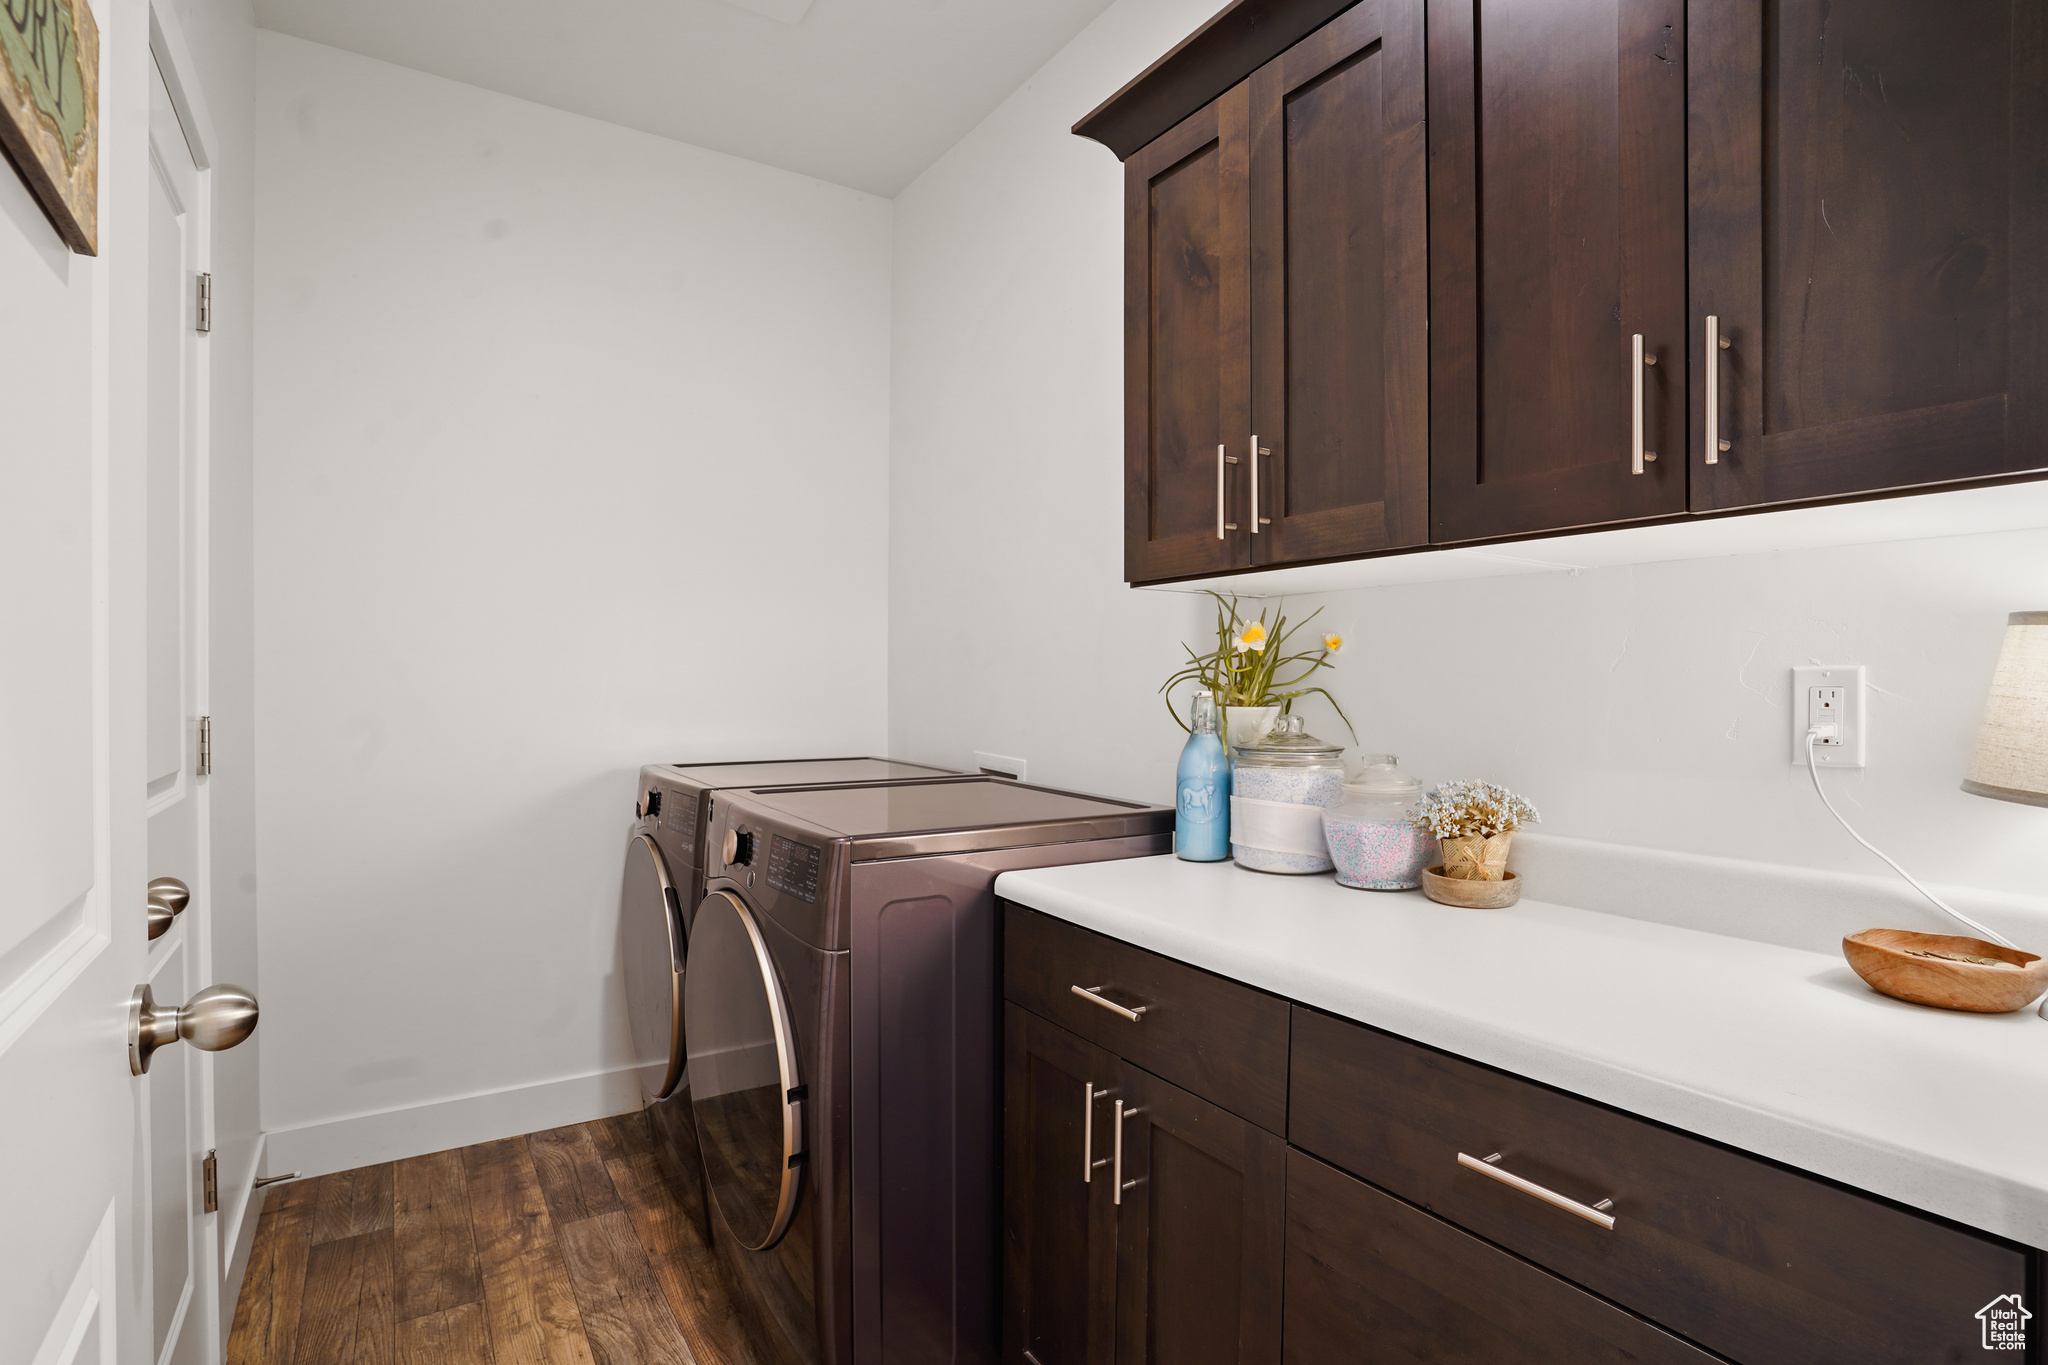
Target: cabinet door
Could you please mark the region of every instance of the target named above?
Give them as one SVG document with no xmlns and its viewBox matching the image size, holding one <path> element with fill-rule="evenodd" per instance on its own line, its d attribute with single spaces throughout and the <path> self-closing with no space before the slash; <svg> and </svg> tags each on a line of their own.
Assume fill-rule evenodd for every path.
<svg viewBox="0 0 2048 1365">
<path fill-rule="evenodd" d="M 1247 90 L 1242 84 L 1139 151 L 1126 162 L 1125 281 L 1125 570 L 1128 581 L 1141 582 L 1214 572 L 1247 564 L 1246 479 L 1249 471 L 1239 458 L 1250 419 Z"/>
<path fill-rule="evenodd" d="M 1379 0 L 1356 5 L 1258 70 L 1250 80 L 1253 422 L 1236 446 L 1252 464 L 1247 509 L 1252 561 L 1261 564 L 1300 562 L 1423 544 L 1428 541 L 1428 240 L 1422 0 Z"/>
<path fill-rule="evenodd" d="M 1121 1063 L 1113 1110 L 1112 1185 L 1117 1201 L 1116 1357 L 1124 1362 L 1171 1362 L 1175 1365 L 1279 1365 L 1286 1149 L 1283 1140 L 1136 1067 Z"/>
<path fill-rule="evenodd" d="M 1287 1365 L 1323 1365 L 1331 1361 L 1426 1362 L 1438 1365 L 1709 1365 L 1717 1359 L 1648 1323 L 1477 1238 L 1296 1151 L 1288 1153 L 1285 1334 Z"/>
<path fill-rule="evenodd" d="M 1117 1083 L 1118 1063 L 1107 1053 L 1015 1005 L 1005 1005 L 1005 1017 L 1002 1361 L 1007 1365 L 1109 1365 L 1114 1358 L 1115 1214 L 1111 1184 L 1110 1096 Z"/>
<path fill-rule="evenodd" d="M 1677 514 L 1685 510 L 1686 213 L 1684 11 L 1681 0 L 1573 0 L 1533 5 L 1477 0 L 1429 6 L 1431 539 L 1441 543 Z M 1632 431 L 1639 389 L 1644 459 L 1637 474 Z M 1636 364 L 1631 340 L 1638 335 L 1651 364 Z"/>
<path fill-rule="evenodd" d="M 1701 510 L 1835 496 L 2048 467 L 2048 12 L 2038 0 L 1976 0 L 1964 5 L 1898 0 L 1694 0 L 1691 9 L 1691 240 L 1695 415 L 1691 421 L 1693 506 Z M 1705 322 L 1711 314 L 1729 346 L 1707 352 Z M 1717 366 L 1715 403 L 1709 408 L 1705 366 Z"/>
</svg>

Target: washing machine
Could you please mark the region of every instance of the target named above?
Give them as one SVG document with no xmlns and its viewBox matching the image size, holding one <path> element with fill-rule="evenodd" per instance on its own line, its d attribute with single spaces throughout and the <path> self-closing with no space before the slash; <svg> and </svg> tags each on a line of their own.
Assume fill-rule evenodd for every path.
<svg viewBox="0 0 2048 1365">
<path fill-rule="evenodd" d="M 766 788 L 790 784 L 848 783 L 959 776 L 941 768 L 870 757 L 854 757 L 703 764 L 659 764 L 642 768 L 622 887 L 621 925 L 629 1017 L 644 1102 L 659 1147 L 686 1197 L 697 1200 L 690 1213 L 709 1232 L 684 1071 L 682 996 L 690 919 L 704 891 L 703 834 L 721 791 L 743 786 Z"/>
<path fill-rule="evenodd" d="M 994 779 L 968 778 L 725 792 L 707 830 L 706 893 L 695 914 L 684 999 L 687 1082 L 718 1249 L 758 1351 L 772 1365 L 983 1365 L 997 1357 L 1000 1052 L 999 924 L 992 883 L 1002 870 L 1153 855 L 1171 851 L 1172 810 Z"/>
</svg>

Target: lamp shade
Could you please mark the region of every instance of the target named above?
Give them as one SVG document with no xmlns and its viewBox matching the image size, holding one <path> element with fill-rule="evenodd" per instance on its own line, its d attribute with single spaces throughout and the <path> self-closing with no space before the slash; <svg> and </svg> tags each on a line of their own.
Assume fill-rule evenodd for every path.
<svg viewBox="0 0 2048 1365">
<path fill-rule="evenodd" d="M 2048 807 L 2048 611 L 2011 613 L 1991 685 L 1985 716 L 1963 790 L 1977 795 Z"/>
</svg>

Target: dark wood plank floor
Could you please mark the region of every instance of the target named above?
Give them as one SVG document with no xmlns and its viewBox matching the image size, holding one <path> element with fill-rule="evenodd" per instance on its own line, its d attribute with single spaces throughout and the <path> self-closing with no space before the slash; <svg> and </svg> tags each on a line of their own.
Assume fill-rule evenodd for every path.
<svg viewBox="0 0 2048 1365">
<path fill-rule="evenodd" d="M 736 1317 L 717 1261 L 671 1188 L 640 1115 L 631 1115 L 299 1181 L 272 1191 L 261 1217 L 226 1353 L 231 1365 L 760 1365 Z"/>
</svg>

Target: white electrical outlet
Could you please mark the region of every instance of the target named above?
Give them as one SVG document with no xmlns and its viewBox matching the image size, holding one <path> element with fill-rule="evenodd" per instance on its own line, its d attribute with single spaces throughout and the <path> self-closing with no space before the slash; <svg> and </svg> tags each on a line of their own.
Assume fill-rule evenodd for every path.
<svg viewBox="0 0 2048 1365">
<path fill-rule="evenodd" d="M 1867 721 L 1865 667 L 1860 665 L 1797 666 L 1792 670 L 1791 707 L 1792 763 L 1804 767 L 1807 761 L 1806 735 L 1813 726 L 1832 724 L 1835 728 L 1834 736 L 1814 742 L 1814 755 L 1818 766 L 1836 768 L 1863 768 L 1866 764 Z"/>
<path fill-rule="evenodd" d="M 981 773 L 989 775 L 1010 777 L 1020 782 L 1026 780 L 1027 762 L 1022 758 L 979 751 L 975 751 L 972 756 Z"/>
</svg>

